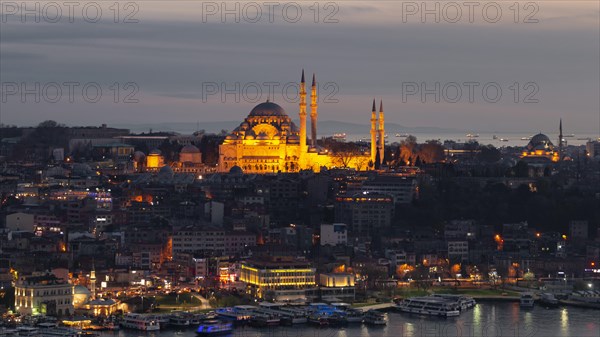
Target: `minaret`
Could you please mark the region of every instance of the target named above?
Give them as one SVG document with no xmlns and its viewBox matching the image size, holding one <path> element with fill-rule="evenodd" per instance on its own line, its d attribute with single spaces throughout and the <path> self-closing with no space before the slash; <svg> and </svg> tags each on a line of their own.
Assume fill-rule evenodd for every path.
<svg viewBox="0 0 600 337">
<path fill-rule="evenodd" d="M 371 160 L 374 166 L 375 164 L 377 148 L 377 129 L 376 104 L 375 99 L 373 99 L 372 111 L 371 116 L 371 128 L 370 132 L 371 136 L 371 152 L 370 150 Z"/>
<path fill-rule="evenodd" d="M 383 164 L 384 159 L 385 141 L 385 137 L 384 118 L 384 114 L 383 109 L 382 100 L 380 101 L 379 116 L 379 153 L 380 165 Z"/>
<path fill-rule="evenodd" d="M 302 74 L 299 92 L 300 98 L 299 108 L 300 130 L 299 139 L 300 137 L 299 156 L 298 155 L 300 167 L 303 169 L 305 164 L 304 159 L 307 152 L 307 147 L 306 140 L 307 142 L 306 121 L 306 96 L 305 83 L 304 70 L 302 70 Z"/>
<path fill-rule="evenodd" d="M 90 275 L 90 288 L 91 298 L 92 300 L 96 298 L 96 277 L 95 268 L 93 265 Z"/>
<path fill-rule="evenodd" d="M 311 96 L 311 104 L 310 106 L 311 110 L 310 114 L 311 122 L 311 146 L 316 148 L 317 142 L 317 110 L 318 106 L 317 101 L 317 90 L 316 85 L 315 74 L 313 73 L 312 81 Z"/>
<path fill-rule="evenodd" d="M 564 139 L 563 135 L 562 126 L 562 118 L 560 119 L 559 128 L 559 144 L 558 142 L 559 148 L 559 160 L 562 160 L 563 154 L 563 145 L 564 147 L 563 139 Z"/>
</svg>

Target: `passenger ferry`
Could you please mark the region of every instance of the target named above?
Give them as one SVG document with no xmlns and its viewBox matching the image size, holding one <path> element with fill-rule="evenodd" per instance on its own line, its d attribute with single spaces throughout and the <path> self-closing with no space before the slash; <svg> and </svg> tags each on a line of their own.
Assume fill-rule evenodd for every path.
<svg viewBox="0 0 600 337">
<path fill-rule="evenodd" d="M 365 324 L 374 325 L 386 325 L 387 321 L 384 314 L 378 311 L 374 310 L 368 310 L 364 316 L 364 322 Z"/>
<path fill-rule="evenodd" d="M 307 323 L 307 316 L 305 312 L 301 310 L 295 308 L 291 308 L 280 303 L 261 302 L 255 312 L 271 315 L 275 315 L 279 317 L 282 324 L 298 324 Z"/>
<path fill-rule="evenodd" d="M 160 323 L 153 317 L 145 315 L 133 313 L 125 314 L 123 321 L 121 322 L 121 326 L 125 328 L 140 330 L 145 331 L 156 331 L 160 329 Z"/>
<path fill-rule="evenodd" d="M 427 297 L 417 297 L 406 299 L 396 306 L 399 310 L 404 312 L 418 314 L 446 317 L 460 316 L 460 306 L 458 302 L 454 300 L 449 300 L 442 297 L 429 296 Z"/>
<path fill-rule="evenodd" d="M 347 309 L 345 312 L 345 318 L 348 323 L 362 323 L 364 319 L 364 312 L 360 310 L 356 309 Z"/>
<path fill-rule="evenodd" d="M 476 301 L 471 297 L 461 295 L 449 294 L 434 294 L 433 297 L 438 297 L 443 298 L 450 301 L 454 301 L 458 302 L 461 311 L 466 310 L 472 308 L 476 305 Z"/>
<path fill-rule="evenodd" d="M 216 309 L 216 314 L 221 317 L 230 320 L 234 321 L 234 323 L 241 323 L 249 321 L 251 317 L 253 310 L 256 308 L 252 306 L 243 306 L 241 305 L 239 306 L 222 308 Z"/>
<path fill-rule="evenodd" d="M 191 323 L 189 318 L 184 316 L 185 315 L 172 315 L 169 320 L 169 324 L 170 326 L 179 327 L 188 327 Z"/>
<path fill-rule="evenodd" d="M 277 315 L 268 314 L 260 313 L 253 313 L 249 321 L 249 324 L 253 326 L 258 327 L 275 326 L 279 325 L 281 320 L 279 316 Z"/>
<path fill-rule="evenodd" d="M 233 331 L 233 327 L 232 323 L 227 323 L 216 320 L 211 321 L 207 321 L 202 324 L 198 327 L 196 332 L 198 335 L 202 335 L 206 336 L 211 335 L 220 335 L 229 334 Z"/>
<path fill-rule="evenodd" d="M 523 307 L 527 308 L 528 307 L 530 308 L 534 306 L 534 301 L 533 294 L 529 292 L 524 292 L 526 293 L 522 293 L 520 299 L 520 306 Z"/>
</svg>

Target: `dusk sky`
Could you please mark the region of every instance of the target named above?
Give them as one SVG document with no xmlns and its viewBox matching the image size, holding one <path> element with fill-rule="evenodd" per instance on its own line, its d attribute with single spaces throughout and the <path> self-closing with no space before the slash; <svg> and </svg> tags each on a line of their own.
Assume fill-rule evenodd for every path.
<svg viewBox="0 0 600 337">
<path fill-rule="evenodd" d="M 444 127 L 465 130 L 517 132 L 555 131 L 561 117 L 568 133 L 598 133 L 600 125 L 600 6 L 598 1 L 536 1 L 534 8 L 521 1 L 518 15 L 511 7 L 514 1 L 495 1 L 503 12 L 496 23 L 485 22 L 494 18 L 495 8 L 489 8 L 487 18 L 482 13 L 483 3 L 474 9 L 473 23 L 469 22 L 467 7 L 462 5 L 462 17 L 457 23 L 449 23 L 457 15 L 453 8 L 442 14 L 439 24 L 431 14 L 423 23 L 420 14 L 407 15 L 408 1 L 338 1 L 325 8 L 327 2 L 320 2 L 319 22 L 315 24 L 313 2 L 300 2 L 304 7 L 298 23 L 286 22 L 282 14 L 284 2 L 274 9 L 273 23 L 268 22 L 266 2 L 254 2 L 264 10 L 260 22 L 245 22 L 256 14 L 252 7 L 238 24 L 231 15 L 224 24 L 219 13 L 209 16 L 206 11 L 215 9 L 199 1 L 136 1 L 127 9 L 124 1 L 115 24 L 111 1 L 96 1 L 103 14 L 96 24 L 82 20 L 81 9 L 85 2 L 75 9 L 75 22 L 70 23 L 66 5 L 60 22 L 49 23 L 51 8 L 38 24 L 29 16 L 26 21 L 2 0 L 0 59 L 2 88 L 1 123 L 33 126 L 43 120 L 51 119 L 70 125 L 189 122 L 241 121 L 257 103 L 236 100 L 230 94 L 222 104 L 220 94 L 209 95 L 203 100 L 202 90 L 209 83 L 244 86 L 250 83 L 279 82 L 272 100 L 282 105 L 293 118 L 297 118 L 298 104 L 285 101 L 281 94 L 281 85 L 300 80 L 300 72 L 304 68 L 309 78 L 315 71 L 319 84 L 336 83 L 328 89 L 320 88 L 321 100 L 337 86 L 336 103 L 320 102 L 319 120 L 337 120 L 368 125 L 372 97 L 385 101 L 386 121 L 408 126 Z M 43 98 L 36 104 L 31 94 L 23 104 L 11 84 L 46 87 L 53 82 L 98 83 L 104 94 L 96 104 L 82 100 L 81 86 L 75 89 L 73 104 L 68 101 L 67 87 L 63 87 L 63 97 L 53 104 Z M 447 96 L 455 97 L 453 82 L 462 86 L 462 97 L 453 104 L 442 96 L 438 104 L 430 94 L 422 104 L 420 94 L 409 95 L 403 100 L 402 92 L 414 82 L 434 89 L 436 82 L 448 88 Z M 481 89 L 488 82 L 503 89 L 498 102 L 486 102 Z M 134 87 L 124 88 L 127 82 L 134 82 L 140 90 L 133 97 L 138 103 L 122 103 L 124 98 Z M 470 104 L 464 82 L 480 82 Z M 120 87 L 119 103 L 113 103 L 113 82 Z M 136 9 L 140 10 L 131 17 L 138 23 L 122 23 Z M 514 102 L 514 82 L 519 86 L 518 104 Z M 539 103 L 525 103 L 528 94 Z M 289 8 L 288 15 L 293 17 L 295 8 Z M 264 86 L 262 102 L 268 95 Z M 493 87 L 487 94 L 495 97 Z"/>
</svg>

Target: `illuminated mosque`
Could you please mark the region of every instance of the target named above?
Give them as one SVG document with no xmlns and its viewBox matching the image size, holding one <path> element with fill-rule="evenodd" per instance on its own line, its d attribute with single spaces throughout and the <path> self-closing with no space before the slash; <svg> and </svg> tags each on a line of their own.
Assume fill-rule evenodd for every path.
<svg viewBox="0 0 600 337">
<path fill-rule="evenodd" d="M 559 126 L 559 144 L 557 149 L 546 134 L 540 133 L 532 137 L 527 145 L 523 150 L 521 156 L 522 159 L 528 162 L 557 162 L 562 159 L 562 154 L 565 141 L 562 131 L 562 119 Z"/>
<path fill-rule="evenodd" d="M 384 155 L 384 115 L 382 101 L 380 105 L 378 120 L 374 99 L 371 117 L 371 143 L 370 152 L 364 151 L 341 160 L 340 156 L 317 144 L 317 121 L 318 117 L 317 90 L 314 73 L 312 80 L 310 114 L 311 135 L 307 137 L 307 110 L 304 71 L 302 71 L 299 93 L 300 98 L 299 109 L 300 127 L 296 125 L 281 106 L 268 100 L 255 106 L 243 122 L 228 135 L 219 147 L 219 155 L 218 172 L 228 172 L 235 167 L 246 173 L 298 172 L 300 170 L 312 170 L 318 173 L 322 168 L 347 167 L 362 170 L 373 168 L 377 159 L 381 165 Z"/>
</svg>

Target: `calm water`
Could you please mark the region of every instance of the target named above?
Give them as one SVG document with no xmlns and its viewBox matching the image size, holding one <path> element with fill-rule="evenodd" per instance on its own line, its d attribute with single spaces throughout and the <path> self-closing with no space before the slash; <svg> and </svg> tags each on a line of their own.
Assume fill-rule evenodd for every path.
<svg viewBox="0 0 600 337">
<path fill-rule="evenodd" d="M 596 310 L 567 307 L 562 307 L 554 309 L 547 309 L 537 306 L 532 309 L 520 309 L 518 303 L 506 303 L 488 304 L 477 304 L 474 309 L 470 310 L 455 318 L 443 319 L 392 312 L 388 313 L 388 325 L 384 327 L 373 327 L 362 325 L 351 326 L 340 328 L 317 328 L 310 325 L 257 329 L 249 327 L 238 327 L 230 337 L 367 337 L 371 336 L 408 337 L 452 337 L 456 336 L 469 337 L 487 336 L 526 337 L 600 337 L 600 311 Z M 124 337 L 176 337 L 181 336 L 188 337 L 195 336 L 194 329 L 190 328 L 180 335 L 176 335 L 177 330 L 167 330 L 156 333 L 146 333 L 129 330 L 123 330 L 116 333 L 105 333 L 101 336 Z"/>
<path fill-rule="evenodd" d="M 472 138 L 484 146 L 490 144 L 496 147 L 514 146 L 523 147 L 527 145 L 529 140 L 520 139 L 523 137 L 530 137 L 538 132 L 534 132 L 529 134 L 521 133 L 480 133 L 478 138 Z M 445 140 L 452 140 L 458 142 L 464 142 L 469 140 L 465 133 L 443 133 L 439 134 L 427 133 L 414 132 L 408 133 L 416 137 L 418 142 L 422 143 L 428 140 L 438 140 L 442 142 Z M 571 137 L 565 137 L 564 140 L 568 145 L 585 145 L 589 138 L 593 140 L 598 138 L 599 134 L 581 133 Z M 388 137 L 386 139 L 388 145 L 394 142 L 399 142 L 405 139 L 405 137 L 396 137 L 396 133 L 392 130 L 387 130 Z M 347 134 L 347 141 L 357 141 L 361 139 L 369 140 L 371 135 L 365 134 Z M 550 139 L 554 145 L 558 144 L 558 132 L 545 133 Z M 495 135 L 497 138 L 493 139 Z M 505 141 L 500 140 L 505 139 Z"/>
</svg>

